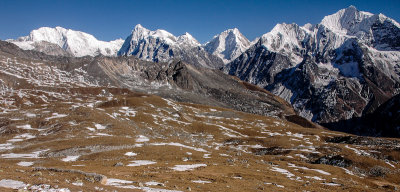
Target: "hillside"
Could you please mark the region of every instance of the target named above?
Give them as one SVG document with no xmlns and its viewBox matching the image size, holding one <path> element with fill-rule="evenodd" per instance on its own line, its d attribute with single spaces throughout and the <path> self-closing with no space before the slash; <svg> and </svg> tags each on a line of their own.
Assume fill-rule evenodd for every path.
<svg viewBox="0 0 400 192">
<path fill-rule="evenodd" d="M 373 191 L 392 190 L 399 187 L 399 140 L 361 137 L 330 131 L 320 128 L 306 128 L 286 121 L 284 117 L 274 116 L 261 116 L 226 108 L 175 101 L 150 94 L 136 92 L 122 87 L 115 76 L 109 72 L 114 70 L 93 70 L 97 67 L 111 67 L 115 60 L 107 57 L 93 57 L 76 58 L 48 56 L 37 52 L 20 50 L 11 44 L 2 42 L 0 56 L 0 74 L 1 84 L 0 145 L 0 185 L 4 190 L 15 189 L 66 191 L 82 190 L 87 191 L 208 191 L 238 191 L 277 190 L 295 191 L 300 190 L 335 191 L 339 190 Z M 206 89 L 201 89 L 200 78 L 196 76 L 188 84 L 178 80 L 181 75 L 171 75 L 173 79 L 165 78 L 172 88 L 169 93 L 187 88 L 195 93 Z M 248 84 L 243 84 L 246 89 L 272 103 L 279 101 L 265 95 L 271 94 Z M 187 74 L 195 72 L 201 77 L 201 71 L 190 69 Z M 270 111 L 286 111 L 278 107 Z M 156 86 L 149 86 L 154 92 Z M 94 72 L 99 72 L 96 79 Z M 150 74 L 147 79 L 152 79 Z"/>
</svg>

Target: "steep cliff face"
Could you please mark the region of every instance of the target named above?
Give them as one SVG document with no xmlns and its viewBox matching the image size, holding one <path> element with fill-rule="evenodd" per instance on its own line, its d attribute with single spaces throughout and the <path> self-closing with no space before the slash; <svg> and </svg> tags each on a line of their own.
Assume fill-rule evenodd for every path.
<svg viewBox="0 0 400 192">
<path fill-rule="evenodd" d="M 361 116 L 370 113 L 400 90 L 400 54 L 398 44 L 399 34 L 399 23 L 381 14 L 377 15 L 360 11 L 351 6 L 332 15 L 325 17 L 320 24 L 300 26 L 293 24 L 279 24 L 270 32 L 262 36 L 259 41 L 240 56 L 223 68 L 224 72 L 264 88 L 281 97 L 292 104 L 301 116 L 320 123 L 335 122 Z"/>
</svg>

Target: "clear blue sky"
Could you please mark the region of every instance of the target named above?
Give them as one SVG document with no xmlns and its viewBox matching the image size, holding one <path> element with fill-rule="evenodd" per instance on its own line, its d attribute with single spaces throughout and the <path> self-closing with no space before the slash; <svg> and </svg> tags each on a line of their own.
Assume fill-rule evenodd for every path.
<svg viewBox="0 0 400 192">
<path fill-rule="evenodd" d="M 31 30 L 44 26 L 52 27 L 59 26 L 89 33 L 101 40 L 113 40 L 119 38 L 125 39 L 130 33 L 134 26 L 139 23 L 145 27 L 154 30 L 159 28 L 164 29 L 176 35 L 180 35 L 185 32 L 189 32 L 202 43 L 208 41 L 215 35 L 227 29 L 237 27 L 245 36 L 251 40 L 269 31 L 278 23 L 296 23 L 302 25 L 308 22 L 314 24 L 319 23 L 325 15 L 333 14 L 340 9 L 353 5 L 360 10 L 376 13 L 382 13 L 400 22 L 400 0 L 362 0 L 358 1 L 330 0 L 276 0 L 272 1 L 262 0 L 245 0 L 241 1 L 229 0 L 148 0 L 139 1 L 115 0 L 21 0 L 0 0 L 0 40 L 28 35 Z"/>
</svg>

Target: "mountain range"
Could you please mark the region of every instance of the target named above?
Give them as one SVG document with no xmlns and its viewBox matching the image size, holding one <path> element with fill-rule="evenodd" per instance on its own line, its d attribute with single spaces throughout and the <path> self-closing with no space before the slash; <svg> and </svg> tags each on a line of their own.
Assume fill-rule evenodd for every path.
<svg viewBox="0 0 400 192">
<path fill-rule="evenodd" d="M 308 24 L 301 26 L 294 24 L 277 24 L 272 31 L 261 36 L 258 42 L 233 61 L 224 66 L 224 72 L 237 76 L 241 79 L 266 89 L 290 102 L 299 113 L 304 117 L 318 123 L 331 123 L 359 117 L 373 112 L 377 107 L 395 95 L 400 92 L 400 54 L 399 50 L 400 26 L 397 22 L 381 14 L 373 14 L 357 10 L 354 6 L 350 6 L 324 18 L 319 24 L 314 25 Z"/>
<path fill-rule="evenodd" d="M 156 63 L 139 59 L 133 56 L 109 57 L 105 56 L 83 57 L 52 56 L 33 50 L 22 50 L 12 43 L 0 41 L 0 165 L 0 191 L 37 191 L 50 192 L 89 191 L 158 191 L 169 192 L 192 191 L 296 191 L 300 188 L 309 191 L 392 191 L 399 187 L 400 139 L 392 138 L 364 137 L 328 130 L 299 117 L 289 103 L 261 88 L 224 73 L 220 70 L 194 66 L 178 60 Z M 373 115 L 381 122 L 398 118 L 396 111 L 400 100 L 396 97 L 385 104 Z M 386 125 L 397 125 L 398 120 Z"/>
<path fill-rule="evenodd" d="M 395 191 L 400 188 L 400 138 L 382 138 L 387 137 L 400 137 L 399 26 L 397 22 L 381 14 L 376 15 L 348 7 L 324 18 L 318 25 L 279 24 L 271 31 L 252 41 L 247 40 L 237 29 L 226 30 L 203 45 L 187 33 L 177 37 L 162 29 L 151 31 L 137 24 L 125 40 L 101 41 L 88 34 L 59 27 L 34 30 L 30 35 L 14 40 L 0 41 L 0 191 L 142 191 L 179 192 L 184 191 L 309 191 Z"/>
<path fill-rule="evenodd" d="M 193 66 L 214 69 L 220 69 L 225 73 L 239 77 L 243 81 L 253 84 L 265 89 L 282 98 L 291 104 L 300 116 L 329 127 L 336 122 L 357 118 L 373 112 L 383 103 L 400 92 L 400 24 L 382 14 L 375 14 L 357 10 L 353 5 L 323 18 L 319 24 L 308 24 L 301 26 L 294 23 L 290 24 L 278 24 L 269 32 L 251 42 L 236 28 L 227 30 L 215 36 L 208 42 L 202 45 L 192 36 L 188 33 L 178 36 L 161 29 L 151 31 L 138 24 L 124 41 L 120 39 L 108 42 L 100 41 L 91 35 L 83 32 L 75 31 L 59 27 L 53 28 L 44 27 L 33 31 L 26 37 L 21 37 L 15 40 L 6 40 L 26 50 L 36 50 L 51 55 L 80 57 L 102 55 L 115 57 L 120 56 L 134 56 L 141 60 L 156 62 L 168 62 L 180 60 Z"/>
</svg>

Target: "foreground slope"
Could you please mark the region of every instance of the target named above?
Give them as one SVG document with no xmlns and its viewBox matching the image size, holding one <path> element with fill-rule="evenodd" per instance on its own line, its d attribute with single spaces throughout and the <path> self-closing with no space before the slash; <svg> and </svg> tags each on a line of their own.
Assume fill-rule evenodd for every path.
<svg viewBox="0 0 400 192">
<path fill-rule="evenodd" d="M 145 93 L 154 94 L 180 101 L 224 107 L 230 108 L 246 112 L 283 118 L 296 115 L 290 104 L 266 91 L 241 81 L 234 77 L 222 73 L 222 71 L 203 68 L 198 68 L 180 61 L 171 61 L 168 63 L 161 62 L 155 63 L 141 60 L 133 56 L 125 57 L 106 57 L 102 56 L 77 58 L 73 57 L 63 57 L 49 56 L 39 52 L 22 50 L 10 43 L 0 42 L 0 50 L 8 54 L 10 58 L 16 56 L 27 61 L 34 59 L 39 60 L 47 65 L 63 70 L 70 76 L 79 76 L 72 81 L 89 83 L 94 85 L 103 86 L 110 86 L 124 88 Z M 14 68 L 9 68 L 16 72 L 22 69 Z M 35 78 L 32 75 L 26 78 Z"/>
<path fill-rule="evenodd" d="M 110 70 L 94 70 L 98 66 L 113 66 L 101 64 L 111 58 L 93 57 L 76 58 L 47 56 L 37 52 L 17 49 L 12 44 L 0 42 L 0 108 L 0 171 L 0 188 L 4 190 L 19 189 L 57 191 L 189 191 L 236 191 L 279 190 L 292 191 L 307 190 L 314 191 L 363 190 L 374 191 L 391 190 L 399 187 L 399 140 L 361 137 L 314 128 L 305 128 L 276 117 L 259 116 L 219 107 L 178 102 L 149 94 L 137 93 L 119 87 L 118 79 L 109 74 Z M 169 86 L 189 85 L 172 79 Z M 185 69 L 178 61 L 173 69 Z M 91 76 L 97 71 L 99 76 Z M 179 80 L 179 75 L 171 75 Z M 251 89 L 258 90 L 248 85 Z"/>
</svg>

